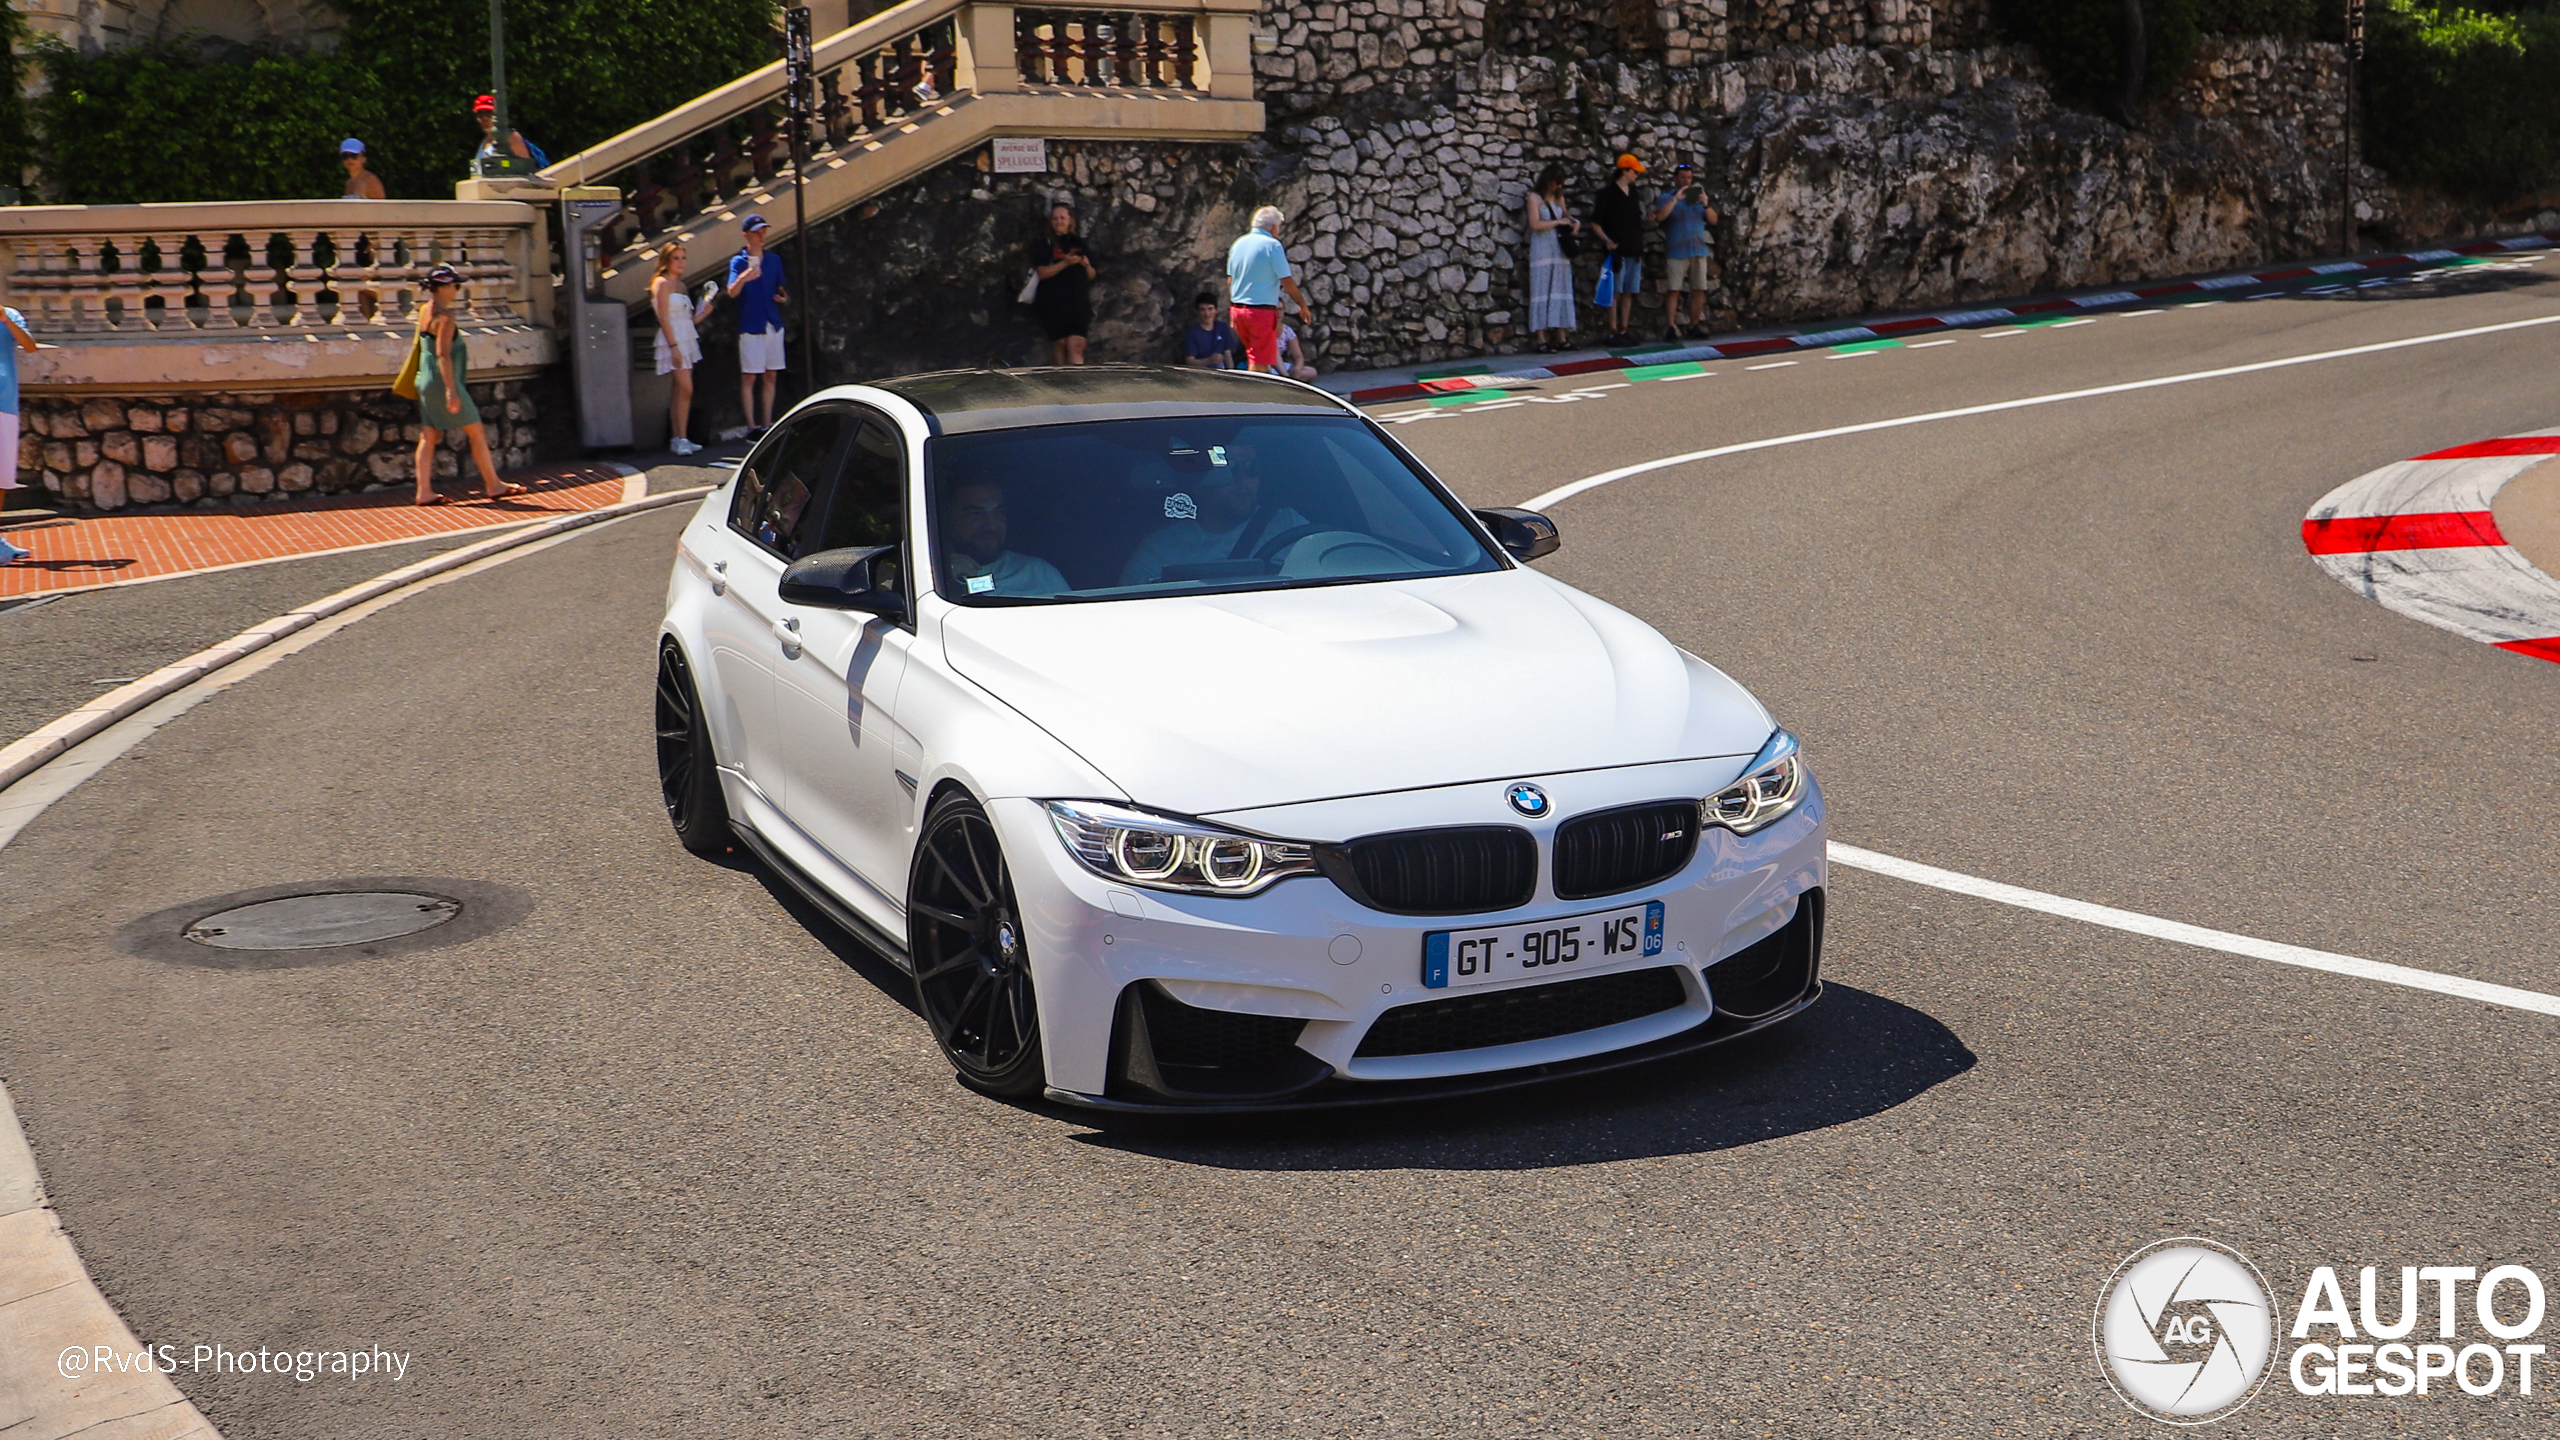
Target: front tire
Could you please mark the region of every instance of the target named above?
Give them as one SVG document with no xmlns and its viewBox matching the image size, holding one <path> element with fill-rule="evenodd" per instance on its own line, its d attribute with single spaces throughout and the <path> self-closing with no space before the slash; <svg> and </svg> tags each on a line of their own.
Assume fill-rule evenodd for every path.
<svg viewBox="0 0 2560 1440">
<path fill-rule="evenodd" d="M 920 1011 L 964 1084 L 1006 1099 L 1041 1094 L 1046 1079 L 1027 941 L 998 837 L 981 805 L 956 790 L 932 803 L 922 827 L 909 889 L 909 941 Z"/>
<path fill-rule="evenodd" d="M 680 647 L 671 639 L 662 643 L 655 705 L 658 766 L 665 809 L 682 845 L 694 854 L 707 856 L 725 853 L 733 844 L 714 752 L 699 697 Z"/>
</svg>

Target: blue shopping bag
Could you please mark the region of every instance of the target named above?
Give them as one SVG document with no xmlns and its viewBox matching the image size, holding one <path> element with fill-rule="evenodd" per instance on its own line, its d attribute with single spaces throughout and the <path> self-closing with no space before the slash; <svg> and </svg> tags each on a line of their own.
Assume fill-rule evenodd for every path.
<svg viewBox="0 0 2560 1440">
<path fill-rule="evenodd" d="M 1613 306 L 1615 298 L 1614 260 L 1604 256 L 1593 302 L 1596 307 L 1605 308 Z"/>
</svg>

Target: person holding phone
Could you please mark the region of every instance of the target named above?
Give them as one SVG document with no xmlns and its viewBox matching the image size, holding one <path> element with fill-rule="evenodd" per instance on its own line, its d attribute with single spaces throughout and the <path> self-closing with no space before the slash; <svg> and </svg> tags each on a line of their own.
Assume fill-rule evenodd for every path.
<svg viewBox="0 0 2560 1440">
<path fill-rule="evenodd" d="M 1669 339 L 1703 338 L 1705 304 L 1711 279 L 1713 249 L 1708 227 L 1720 219 L 1707 200 L 1702 186 L 1695 182 L 1693 166 L 1683 162 L 1674 168 L 1671 188 L 1660 196 L 1649 218 L 1665 227 L 1667 260 L 1666 295 L 1666 334 Z M 1687 297 L 1688 317 L 1685 329 L 1680 316 L 1683 294 Z"/>
<path fill-rule="evenodd" d="M 761 435 L 774 422 L 779 377 L 785 369 L 786 339 L 781 306 L 788 301 L 782 257 L 767 250 L 768 223 L 762 215 L 752 215 L 741 225 L 743 247 L 732 259 L 727 272 L 726 294 L 736 303 L 742 410 L 750 439 Z M 756 401 L 761 390 L 761 413 Z"/>
</svg>

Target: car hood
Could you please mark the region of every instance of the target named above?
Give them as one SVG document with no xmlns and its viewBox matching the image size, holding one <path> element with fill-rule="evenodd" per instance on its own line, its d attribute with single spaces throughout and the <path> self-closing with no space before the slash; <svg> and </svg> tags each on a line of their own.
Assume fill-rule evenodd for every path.
<svg viewBox="0 0 2560 1440">
<path fill-rule="evenodd" d="M 1284 591 L 946 611 L 941 628 L 949 663 L 1084 757 L 1140 804 L 1188 815 L 1525 775 L 1757 751 L 1772 727 L 1768 714 L 1737 684 L 1628 614 L 1525 568 L 1480 575 Z"/>
</svg>

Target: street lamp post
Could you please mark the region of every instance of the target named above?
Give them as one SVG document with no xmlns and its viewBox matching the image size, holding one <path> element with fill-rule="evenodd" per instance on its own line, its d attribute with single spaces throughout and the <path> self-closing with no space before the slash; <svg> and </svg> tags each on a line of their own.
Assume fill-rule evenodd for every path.
<svg viewBox="0 0 2560 1440">
<path fill-rule="evenodd" d="M 538 169 L 530 157 L 519 157 L 513 153 L 509 140 L 513 132 L 510 118 L 505 66 L 505 45 L 502 8 L 504 0 L 490 0 L 490 41 L 493 112 L 493 128 L 490 140 L 475 161 L 474 174 L 481 179 L 530 176 Z"/>
<path fill-rule="evenodd" d="M 2357 71 L 2365 49 L 2365 0 L 2346 0 L 2344 29 L 2345 87 L 2342 164 L 2342 253 L 2351 254 L 2357 249 L 2355 205 L 2355 120 Z"/>
</svg>

